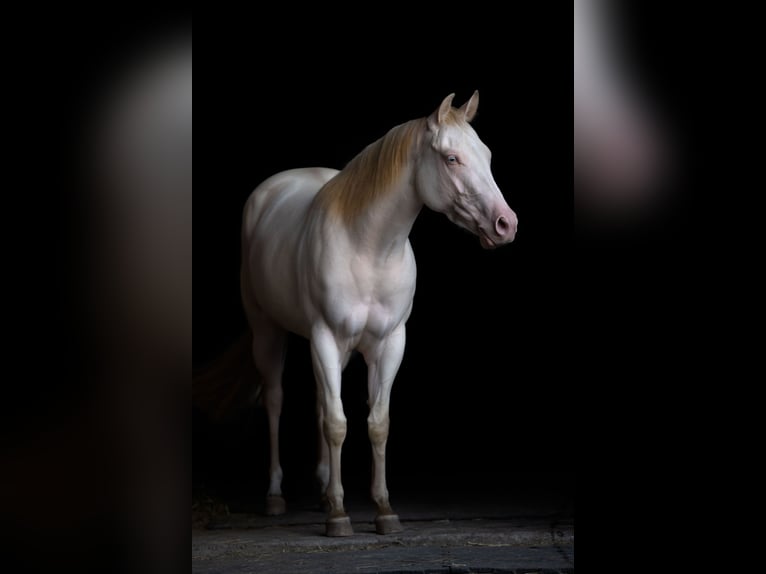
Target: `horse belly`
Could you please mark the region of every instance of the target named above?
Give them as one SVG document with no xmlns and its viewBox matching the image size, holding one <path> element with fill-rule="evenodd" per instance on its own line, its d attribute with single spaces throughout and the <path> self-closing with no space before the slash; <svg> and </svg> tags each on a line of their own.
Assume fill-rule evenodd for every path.
<svg viewBox="0 0 766 574">
<path fill-rule="evenodd" d="M 253 282 L 253 292 L 259 308 L 281 326 L 287 330 L 306 336 L 308 332 L 306 316 L 300 297 L 294 268 L 290 263 L 294 257 L 292 248 L 295 241 L 284 241 L 280 243 L 266 240 L 255 244 L 258 253 L 254 255 L 252 268 L 255 278 Z"/>
</svg>

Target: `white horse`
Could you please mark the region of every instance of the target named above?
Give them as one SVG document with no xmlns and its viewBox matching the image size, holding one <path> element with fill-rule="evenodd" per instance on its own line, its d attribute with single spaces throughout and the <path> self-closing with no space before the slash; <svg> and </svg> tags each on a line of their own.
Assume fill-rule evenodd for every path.
<svg viewBox="0 0 766 574">
<path fill-rule="evenodd" d="M 317 474 L 330 509 L 326 527 L 327 536 L 346 536 L 354 533 L 344 508 L 341 478 L 341 450 L 347 427 L 341 399 L 341 374 L 354 350 L 360 351 L 368 366 L 369 407 L 368 430 L 373 452 L 372 498 L 377 505 L 376 532 L 383 534 L 400 531 L 402 526 L 390 506 L 385 474 L 385 450 L 389 429 L 389 396 L 405 347 L 405 324 L 411 312 L 416 281 L 416 265 L 408 235 L 423 205 L 447 215 L 450 220 L 476 234 L 484 248 L 493 248 L 514 240 L 518 219 L 505 201 L 490 171 L 490 151 L 469 124 L 478 107 L 478 91 L 459 109 L 452 108 L 452 93 L 429 118 L 417 119 L 392 128 L 385 136 L 368 146 L 341 171 L 322 168 L 295 169 L 274 175 L 256 188 L 245 205 L 243 217 L 241 283 L 243 301 L 253 336 L 253 359 L 260 375 L 270 434 L 270 483 L 267 499 L 267 514 L 286 512 L 281 490 L 282 471 L 279 456 L 279 420 L 283 397 L 281 385 L 287 331 L 293 332 L 309 339 L 317 389 L 320 452 Z"/>
</svg>

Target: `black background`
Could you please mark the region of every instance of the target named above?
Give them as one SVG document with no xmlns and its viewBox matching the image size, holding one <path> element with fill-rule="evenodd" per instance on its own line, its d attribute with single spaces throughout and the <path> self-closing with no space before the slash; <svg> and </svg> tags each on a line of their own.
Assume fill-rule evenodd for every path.
<svg viewBox="0 0 766 574">
<path fill-rule="evenodd" d="M 438 490 L 468 502 L 483 493 L 510 499 L 530 485 L 543 485 L 544 495 L 564 493 L 573 500 L 575 471 L 592 496 L 577 505 L 590 511 L 601 496 L 611 520 L 602 521 L 617 539 L 611 548 L 624 552 L 624 527 L 649 516 L 653 537 L 661 523 L 677 530 L 665 517 L 689 492 L 707 470 L 717 470 L 716 446 L 733 444 L 718 433 L 726 414 L 741 354 L 758 357 L 757 338 L 728 355 L 745 337 L 730 321 L 756 325 L 747 296 L 757 283 L 739 280 L 740 269 L 759 271 L 759 257 L 749 257 L 763 212 L 748 206 L 760 189 L 745 168 L 761 164 L 755 124 L 758 39 L 747 12 L 640 2 L 621 3 L 632 62 L 679 127 L 686 156 L 678 203 L 661 223 L 629 230 L 570 227 L 569 5 L 512 5 L 502 13 L 477 6 L 421 7 L 425 18 L 381 4 L 335 14 L 288 6 L 289 14 L 204 13 L 198 53 L 197 178 L 194 199 L 194 365 L 211 361 L 246 329 L 238 292 L 240 213 L 247 195 L 265 177 L 292 166 L 340 166 L 395 124 L 429 113 L 453 90 L 459 105 L 477 88 L 482 91 L 476 130 L 494 152 L 494 176 L 521 220 L 517 241 L 492 254 L 479 249 L 478 240 L 424 209 L 411 236 L 420 272 L 406 355 L 393 391 L 389 467 L 392 501 Z M 29 355 L 20 361 L 30 375 L 10 376 L 6 389 L 25 395 L 7 400 L 7 424 L 23 420 L 21 458 L 28 459 L 29 444 L 52 442 L 53 463 L 17 475 L 5 492 L 14 503 L 7 526 L 18 531 L 19 549 L 58 540 L 58 545 L 24 553 L 24 560 L 49 560 L 61 569 L 62 550 L 79 554 L 103 572 L 100 554 L 89 555 L 106 538 L 117 550 L 115 565 L 137 554 L 131 538 L 113 524 L 129 517 L 132 536 L 155 537 L 146 520 L 133 520 L 133 501 L 102 476 L 112 456 L 146 472 L 150 482 L 167 480 L 152 461 L 135 462 L 136 448 L 105 434 L 101 418 L 86 425 L 87 437 L 103 443 L 103 450 L 65 430 L 62 440 L 47 430 L 82 414 L 70 404 L 81 399 L 105 420 L 115 416 L 95 391 L 68 372 L 101 360 L 88 345 L 80 357 L 69 352 L 72 339 L 104 336 L 103 332 L 85 334 L 79 304 L 51 325 L 52 275 L 82 298 L 77 255 L 65 251 L 81 234 L 82 212 L 96 211 L 71 173 L 84 119 L 112 74 L 124 68 L 124 44 L 143 44 L 165 14 L 138 10 L 113 14 L 107 11 L 46 19 L 31 14 L 6 41 L 20 80 L 6 95 L 17 98 L 7 119 L 20 127 L 15 151 L 27 159 L 5 199 L 29 202 L 23 208 L 6 210 L 13 221 L 9 254 L 21 263 L 5 283 L 34 297 L 28 304 L 13 303 L 21 324 L 10 339 Z M 193 411 L 193 484 L 230 501 L 230 509 L 259 508 L 266 490 L 266 431 L 263 411 L 249 410 L 218 426 Z M 282 439 L 287 502 L 310 492 L 314 464 L 313 385 L 305 342 L 290 340 Z M 350 433 L 343 453 L 346 493 L 367 496 L 370 457 L 366 429 L 364 365 L 357 361 L 348 367 L 343 388 Z M 151 440 L 172 459 L 185 449 L 159 432 L 148 425 Z M 139 482 L 129 493 L 147 496 L 150 505 L 169 502 Z M 188 479 L 185 470 L 169 477 L 183 499 Z M 647 512 L 657 490 L 671 498 L 666 506 Z M 142 429 L 148 413 L 135 408 L 129 421 Z M 673 473 L 688 463 L 694 483 Z M 51 273 L 48 256 L 61 254 L 60 268 Z M 120 465 L 110 478 L 133 479 Z M 64 507 L 66 526 L 50 518 Z M 162 507 L 162 515 L 184 515 Z"/>
<path fill-rule="evenodd" d="M 691 241 L 706 197 L 700 185 L 693 201 L 688 192 L 702 177 L 693 103 L 699 71 L 678 32 L 688 16 L 632 4 L 618 14 L 630 65 L 676 127 L 683 175 L 671 183 L 676 199 L 660 220 L 624 228 L 589 227 L 572 220 L 568 92 L 570 88 L 568 8 L 559 20 L 537 8 L 514 8 L 512 18 L 474 13 L 464 21 L 400 21 L 369 28 L 361 24 L 314 27 L 304 22 L 275 42 L 234 31 L 220 36 L 203 94 L 214 115 L 204 116 L 205 154 L 194 196 L 194 358 L 197 366 L 211 361 L 247 328 L 239 299 L 239 228 L 243 201 L 263 179 L 285 168 L 318 165 L 339 168 L 393 125 L 431 113 L 448 93 L 456 92 L 459 106 L 478 88 L 482 97 L 474 127 L 493 152 L 493 175 L 520 219 L 516 242 L 495 252 L 483 251 L 474 237 L 450 224 L 444 217 L 424 209 L 410 234 L 418 265 L 418 283 L 405 356 L 392 393 L 392 426 L 388 446 L 389 488 L 393 496 L 418 495 L 438 487 L 467 501 L 483 492 L 510 497 L 535 484 L 545 491 L 574 497 L 574 478 L 578 460 L 607 461 L 611 471 L 633 476 L 645 470 L 641 443 L 646 421 L 638 411 L 661 417 L 672 401 L 664 392 L 666 377 L 688 373 L 690 364 L 677 344 L 700 325 L 689 291 L 695 281 L 698 250 Z M 267 487 L 267 444 L 264 412 L 251 409 L 218 426 L 194 412 L 194 483 L 243 507 L 256 508 Z M 282 459 L 286 497 L 310 494 L 315 463 L 314 386 L 306 342 L 295 337 L 289 341 L 282 423 Z M 369 487 L 370 457 L 366 429 L 366 380 L 364 363 L 356 358 L 345 371 L 343 396 L 350 429 L 342 454 L 345 492 L 363 496 Z"/>
<path fill-rule="evenodd" d="M 553 64 L 544 60 L 554 53 L 527 36 L 472 34 L 438 47 L 421 26 L 400 26 L 383 31 L 318 35 L 301 44 L 294 55 L 259 40 L 225 37 L 215 66 L 214 89 L 203 89 L 218 114 L 206 117 L 204 167 L 197 179 L 194 200 L 194 357 L 198 366 L 213 359 L 247 328 L 239 299 L 239 241 L 241 209 L 250 192 L 267 176 L 288 168 L 317 165 L 339 168 L 394 125 L 430 114 L 447 94 L 454 92 L 459 106 L 478 88 L 482 97 L 474 127 L 493 152 L 493 175 L 520 220 L 517 238 L 510 246 L 491 252 L 482 250 L 477 238 L 453 226 L 445 217 L 424 209 L 410 234 L 418 265 L 418 282 L 405 356 L 392 393 L 392 429 L 388 444 L 389 488 L 393 496 L 423 493 L 437 485 L 458 487 L 452 496 L 471 497 L 486 488 L 504 490 L 510 483 L 544 483 L 569 493 L 573 488 L 574 453 L 575 385 L 562 368 L 568 361 L 572 197 L 566 147 L 559 140 L 570 119 L 560 102 L 567 78 L 552 79 Z M 224 425 L 212 425 L 196 412 L 194 420 L 194 484 L 246 505 L 262 499 L 267 485 L 267 441 L 264 411 L 250 409 Z M 284 489 L 288 498 L 312 492 L 316 450 L 313 376 L 306 342 L 296 337 L 289 342 L 282 423 L 282 464 L 285 472 Z M 364 494 L 369 488 L 371 458 L 366 426 L 366 366 L 357 357 L 344 372 L 343 399 L 350 427 L 342 455 L 345 492 Z M 407 35 L 420 33 L 420 41 L 398 45 Z"/>
</svg>

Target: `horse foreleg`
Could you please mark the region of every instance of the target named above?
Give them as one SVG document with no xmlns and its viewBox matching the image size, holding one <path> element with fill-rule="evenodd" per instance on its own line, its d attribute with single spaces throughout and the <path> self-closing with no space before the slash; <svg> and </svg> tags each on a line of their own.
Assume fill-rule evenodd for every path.
<svg viewBox="0 0 766 574">
<path fill-rule="evenodd" d="M 405 346 L 405 328 L 402 324 L 367 357 L 369 378 L 368 385 L 370 412 L 368 419 L 368 432 L 372 447 L 373 459 L 373 476 L 371 488 L 371 495 L 377 506 L 376 528 L 377 534 L 387 534 L 401 531 L 402 529 L 398 516 L 394 513 L 390 505 L 386 481 L 385 453 L 390 424 L 389 419 L 389 405 L 391 388 L 402 359 Z"/>
<path fill-rule="evenodd" d="M 323 429 L 329 452 L 329 481 L 326 493 L 330 509 L 326 525 L 326 535 L 331 536 L 348 536 L 354 533 L 343 504 L 344 492 L 341 481 L 341 452 L 346 433 L 347 426 L 341 398 L 341 384 L 342 362 L 337 343 L 331 331 L 325 326 L 319 326 L 312 330 L 311 345 L 312 360 L 317 383 L 321 388 L 324 415 Z"/>
</svg>

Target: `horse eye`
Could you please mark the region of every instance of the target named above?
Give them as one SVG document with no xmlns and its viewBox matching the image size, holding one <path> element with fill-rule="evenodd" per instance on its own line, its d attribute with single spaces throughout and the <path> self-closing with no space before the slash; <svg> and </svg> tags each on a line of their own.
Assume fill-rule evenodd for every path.
<svg viewBox="0 0 766 574">
<path fill-rule="evenodd" d="M 446 158 L 447 162 L 450 164 L 454 164 L 458 163 L 457 158 L 455 155 L 448 155 Z"/>
</svg>

